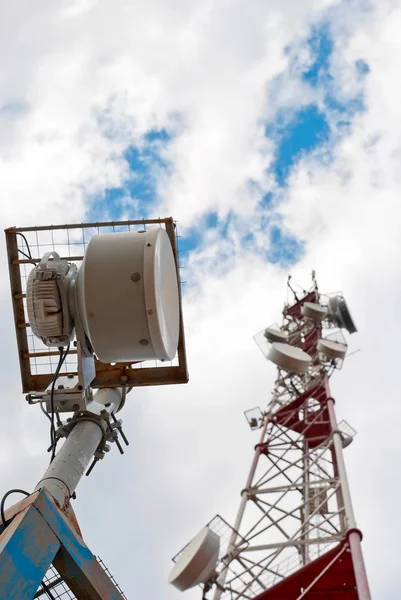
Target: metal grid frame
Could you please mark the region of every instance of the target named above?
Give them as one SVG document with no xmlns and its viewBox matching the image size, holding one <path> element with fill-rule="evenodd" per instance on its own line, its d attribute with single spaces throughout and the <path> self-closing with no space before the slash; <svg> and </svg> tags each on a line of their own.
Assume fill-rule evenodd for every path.
<svg viewBox="0 0 401 600">
<path fill-rule="evenodd" d="M 264 460 L 259 462 L 252 484 L 242 492 L 247 501 L 247 510 L 240 529 L 241 538 L 231 550 L 223 598 L 252 598 L 331 549 L 345 539 L 344 508 L 339 501 L 341 497 L 341 482 L 335 470 L 333 459 L 333 444 L 325 400 L 321 395 L 319 388 L 315 388 L 314 393 L 306 393 L 304 400 L 288 410 L 284 407 L 277 415 L 277 420 L 268 421 L 257 451 Z M 306 420 L 301 416 L 302 412 L 309 415 Z M 320 401 L 315 408 L 314 403 L 318 397 Z M 306 473 L 309 479 L 305 483 Z M 225 568 L 222 560 L 221 569 Z"/>
<path fill-rule="evenodd" d="M 40 598 L 43 600 L 50 598 L 50 600 L 76 600 L 76 597 L 67 584 L 59 574 L 52 564 L 46 574 L 43 581 L 45 586 L 41 585 L 34 597 L 33 600 Z M 128 600 L 113 576 L 100 557 L 96 557 L 98 562 L 102 567 L 107 575 L 120 593 L 124 600 Z"/>
<path fill-rule="evenodd" d="M 9 228 L 5 230 L 12 300 L 23 392 L 43 392 L 52 381 L 59 357 L 57 350 L 48 348 L 31 332 L 27 316 L 25 292 L 27 278 L 32 266 L 37 264 L 45 252 L 51 250 L 58 251 L 61 257 L 78 264 L 82 261 L 86 246 L 92 234 L 143 230 L 150 226 L 164 227 L 171 243 L 176 263 L 179 288 L 180 310 L 180 333 L 176 357 L 169 363 L 159 361 L 107 364 L 95 360 L 96 376 L 92 384 L 92 388 L 111 387 L 119 387 L 123 383 L 131 387 L 140 386 L 186 383 L 188 378 L 182 310 L 181 286 L 178 254 L 176 225 L 173 218 L 164 218 L 103 222 L 80 224 L 70 224 L 33 227 Z M 63 374 L 77 374 L 76 348 L 70 348 L 63 369 Z"/>
</svg>

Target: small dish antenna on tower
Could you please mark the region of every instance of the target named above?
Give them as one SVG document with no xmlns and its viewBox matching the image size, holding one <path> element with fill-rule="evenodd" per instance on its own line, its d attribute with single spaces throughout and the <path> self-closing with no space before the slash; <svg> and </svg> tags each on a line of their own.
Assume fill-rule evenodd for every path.
<svg viewBox="0 0 401 600">
<path fill-rule="evenodd" d="M 220 547 L 220 537 L 208 527 L 204 527 L 188 544 L 179 555 L 169 577 L 169 583 L 173 585 L 181 591 L 184 591 L 201 583 L 205 583 L 214 575 L 218 560 Z"/>
<path fill-rule="evenodd" d="M 317 344 L 317 348 L 318 352 L 319 352 L 325 356 L 330 359 L 344 359 L 348 347 L 344 344 L 326 339 L 320 339 Z"/>
<path fill-rule="evenodd" d="M 311 356 L 299 348 L 282 343 L 276 343 L 275 341 L 272 345 L 267 358 L 280 368 L 290 373 L 306 374 L 312 361 Z"/>
<path fill-rule="evenodd" d="M 302 306 L 301 310 L 301 314 L 305 317 L 310 319 L 315 322 L 319 322 L 323 321 L 327 314 L 327 308 L 315 303 L 309 302 L 305 302 Z"/>
<path fill-rule="evenodd" d="M 267 340 L 269 343 L 278 342 L 286 343 L 288 340 L 288 333 L 287 331 L 283 331 L 272 327 L 267 327 L 264 332 L 264 336 Z"/>
<path fill-rule="evenodd" d="M 277 323 L 273 323 L 266 328 L 260 331 L 253 336 L 254 340 L 258 346 L 262 353 L 264 357 L 268 359 L 268 355 L 271 347 L 271 344 L 276 342 L 281 343 L 288 343 L 289 339 L 289 335 L 287 331 L 280 328 L 280 327 Z"/>
</svg>

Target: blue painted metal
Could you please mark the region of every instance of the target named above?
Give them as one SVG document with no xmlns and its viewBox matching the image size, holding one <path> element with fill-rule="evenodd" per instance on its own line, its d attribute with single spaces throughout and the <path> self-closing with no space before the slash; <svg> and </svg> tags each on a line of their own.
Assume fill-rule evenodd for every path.
<svg viewBox="0 0 401 600">
<path fill-rule="evenodd" d="M 36 500 L 35 505 L 62 543 L 60 551 L 53 562 L 55 567 L 78 598 L 87 598 L 91 600 L 122 600 L 122 596 L 106 574 L 82 539 L 74 530 L 67 519 L 59 509 L 48 492 L 43 490 Z"/>
<path fill-rule="evenodd" d="M 20 512 L 3 532 L 0 537 L 0 598 L 10 600 L 31 600 L 35 594 L 49 566 L 60 547 L 60 541 L 44 520 L 33 504 L 32 504 Z"/>
<path fill-rule="evenodd" d="M 122 596 L 77 532 L 46 490 L 43 490 L 6 512 L 7 519 L 12 514 L 17 515 L 0 536 L 0 599 L 32 600 L 51 562 L 79 600 L 123 600 Z"/>
</svg>

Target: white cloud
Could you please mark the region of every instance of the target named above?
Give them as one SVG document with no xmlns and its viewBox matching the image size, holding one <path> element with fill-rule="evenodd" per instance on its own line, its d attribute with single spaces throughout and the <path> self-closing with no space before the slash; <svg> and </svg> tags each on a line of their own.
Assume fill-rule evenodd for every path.
<svg viewBox="0 0 401 600">
<path fill-rule="evenodd" d="M 217 511 L 232 522 L 255 443 L 241 412 L 251 406 L 267 404 L 274 375 L 252 342 L 252 334 L 278 318 L 284 298 L 285 273 L 267 264 L 249 248 L 245 253 L 239 239 L 249 226 L 256 231 L 260 248 L 269 249 L 253 189 L 246 184 L 254 179 L 260 194 L 272 187 L 265 173 L 274 149 L 264 138 L 262 124 L 281 107 L 298 107 L 321 93 L 305 88 L 296 73 L 288 77 L 286 45 L 302 43 L 312 22 L 328 13 L 338 41 L 332 63 L 335 84 L 347 99 L 363 89 L 366 111 L 355 117 L 349 133 L 333 151 L 333 163 L 325 166 L 315 157 L 305 158 L 294 172 L 280 209 L 286 227 L 306 242 L 306 255 L 294 274 L 301 283 L 308 281 L 310 268 L 316 267 L 322 290 L 344 289 L 361 332 L 351 343 L 362 347 L 333 382 L 339 413 L 361 432 L 347 454 L 358 522 L 365 533 L 364 548 L 373 590 L 379 597 L 395 598 L 398 573 L 396 539 L 385 533 L 399 529 L 396 474 L 399 455 L 397 388 L 400 285 L 398 281 L 401 225 L 399 199 L 400 113 L 398 72 L 401 16 L 398 4 L 382 1 L 372 14 L 361 12 L 362 1 L 336 11 L 334 2 L 203 2 L 196 6 L 185 1 L 121 2 L 43 2 L 39 8 L 27 2 L 2 4 L 0 24 L 0 108 L 0 134 L 1 220 L 4 225 L 82 220 L 89 194 L 102 193 L 107 186 L 119 186 L 128 172 L 121 153 L 129 143 L 139 143 L 150 128 L 167 128 L 177 134 L 165 150 L 172 171 L 159 182 L 160 205 L 186 227 L 211 209 L 224 216 L 231 210 L 240 215 L 224 241 L 209 232 L 199 250 L 188 260 L 188 279 L 196 285 L 186 299 L 185 311 L 191 384 L 183 387 L 134 391 L 124 412 L 131 445 L 123 459 L 113 452 L 78 491 L 77 509 L 87 541 L 107 562 L 127 593 L 175 599 L 180 595 L 165 584 L 169 557 Z M 19 391 L 17 362 L 3 265 L 2 308 L 2 332 L 8 351 L 2 353 L 3 396 L 8 407 L 3 418 L 1 448 L 4 491 L 13 486 L 31 488 L 46 465 L 47 422 L 35 408 L 25 406 Z M 364 59 L 372 69 L 364 81 L 353 79 L 354 60 Z M 227 252 L 230 256 L 223 269 L 218 267 Z M 185 597 L 200 598 L 196 590 Z"/>
</svg>

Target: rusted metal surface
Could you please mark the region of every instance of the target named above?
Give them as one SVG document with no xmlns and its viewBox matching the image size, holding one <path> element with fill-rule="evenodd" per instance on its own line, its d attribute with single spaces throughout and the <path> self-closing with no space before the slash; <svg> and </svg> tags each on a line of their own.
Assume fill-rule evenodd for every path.
<svg viewBox="0 0 401 600">
<path fill-rule="evenodd" d="M 175 224 L 172 218 L 166 222 L 166 231 L 169 237 L 172 246 L 176 264 L 178 284 L 179 286 L 179 295 L 180 317 L 180 329 L 177 353 L 178 351 L 179 364 L 181 368 L 181 372 L 177 376 L 182 379 L 181 383 L 187 383 L 189 378 L 187 366 L 186 356 L 185 333 L 184 325 L 183 321 L 182 300 L 181 277 L 180 279 L 179 260 Z"/>
<path fill-rule="evenodd" d="M 26 321 L 22 293 L 22 286 L 20 268 L 19 264 L 13 262 L 18 259 L 18 248 L 16 230 L 14 229 L 6 231 L 6 241 L 9 266 L 9 271 L 12 299 L 15 326 L 22 383 L 24 391 L 30 391 L 32 385 L 33 385 L 29 359 L 23 357 L 29 350 L 27 337 L 25 329 L 19 327 L 19 323 L 23 323 Z"/>
<path fill-rule="evenodd" d="M 9 508 L 5 510 L 5 514 L 6 522 L 10 523 L 15 515 L 16 515 L 31 505 L 35 500 L 40 492 L 35 492 L 29 496 L 24 498 Z M 0 534 L 4 528 L 0 516 Z"/>
<path fill-rule="evenodd" d="M 55 359 L 58 353 L 52 350 L 29 348 L 32 336 L 24 306 L 25 296 L 21 269 L 30 264 L 35 264 L 40 260 L 40 256 L 34 256 L 32 260 L 18 254 L 18 237 L 20 233 L 27 236 L 45 232 L 53 233 L 62 230 L 86 230 L 103 227 L 114 228 L 137 226 L 159 225 L 165 228 L 171 242 L 177 268 L 177 275 L 179 286 L 180 318 L 180 331 L 177 352 L 178 364 L 150 366 L 146 364 L 132 368 L 136 363 L 120 363 L 110 366 L 95 360 L 96 376 L 92 384 L 93 388 L 112 387 L 120 387 L 123 380 L 129 387 L 187 383 L 188 377 L 182 307 L 181 287 L 175 221 L 171 217 L 160 219 L 147 219 L 111 222 L 16 228 L 12 227 L 5 231 L 8 256 L 13 309 L 23 392 L 44 392 L 53 379 L 54 367 L 51 368 L 51 358 Z M 43 361 L 49 358 L 48 373 L 45 368 L 39 371 L 32 368 L 33 361 Z M 69 261 L 82 259 L 82 255 L 72 253 L 66 257 Z M 76 375 L 76 370 L 66 365 L 66 374 Z M 66 357 L 73 360 L 77 351 L 72 348 Z M 40 244 L 35 242 L 32 247 L 40 254 Z"/>
<path fill-rule="evenodd" d="M 95 556 L 91 555 L 91 559 L 86 559 L 80 564 L 68 553 L 67 549 L 63 545 L 60 549 L 53 562 L 55 568 L 78 600 L 124 600 L 124 597 L 116 586 L 107 575 L 97 560 Z"/>
<path fill-rule="evenodd" d="M 64 513 L 57 507 L 54 500 L 47 491 L 43 490 L 23 500 L 9 509 L 6 514 L 7 519 L 14 518 L 0 535 L 0 599 L 30 600 L 41 596 L 41 583 L 52 562 L 61 577 L 56 583 L 65 582 L 78 600 L 124 600 L 125 597 L 113 580 L 82 540 L 75 516 L 70 505 Z"/>
<path fill-rule="evenodd" d="M 43 518 L 36 508 L 35 503 L 31 504 L 19 512 L 3 532 L 0 537 L 0 598 L 8 599 L 31 600 L 34 596 L 50 563 L 51 563 L 60 547 L 60 542 L 57 536 Z"/>
<path fill-rule="evenodd" d="M 77 519 L 74 511 L 70 502 L 68 502 L 61 510 L 68 520 L 71 525 L 78 535 L 82 538 L 82 533 Z"/>
<path fill-rule="evenodd" d="M 77 534 L 66 517 L 58 508 L 49 494 L 44 489 L 39 495 L 35 503 L 37 509 L 61 542 L 61 546 L 53 561 L 54 566 L 60 575 L 79 600 L 123 600 L 123 597 L 117 588 L 106 574 L 92 553 L 83 541 L 81 536 Z"/>
<path fill-rule="evenodd" d="M 46 591 L 51 591 L 51 597 L 55 600 L 76 600 L 77 598 L 68 585 L 58 573 L 55 569 L 53 565 L 51 565 L 38 591 L 35 595 L 34 600 L 38 598 L 45 600 L 50 597 Z M 124 600 L 128 600 L 127 599 L 120 587 L 102 560 L 98 557 L 95 557 L 107 575 L 121 594 Z M 44 582 L 46 590 L 42 587 Z"/>
<path fill-rule="evenodd" d="M 116 221 L 96 222 L 72 224 L 65 224 L 46 226 L 38 226 L 14 228 L 8 228 L 24 233 L 34 231 L 46 231 L 50 230 L 75 229 L 87 228 L 110 227 L 116 227 L 132 225 L 143 225 L 145 226 L 151 224 L 163 224 L 172 220 L 171 216 L 166 218 L 146 219 Z"/>
</svg>

